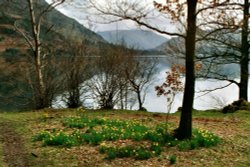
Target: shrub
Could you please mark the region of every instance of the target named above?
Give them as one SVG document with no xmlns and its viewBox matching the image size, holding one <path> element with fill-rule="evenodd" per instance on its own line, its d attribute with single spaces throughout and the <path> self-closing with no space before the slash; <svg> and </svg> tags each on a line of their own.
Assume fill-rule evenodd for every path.
<svg viewBox="0 0 250 167">
<path fill-rule="evenodd" d="M 135 155 L 135 159 L 138 160 L 144 160 L 148 159 L 152 157 L 151 153 L 147 150 L 144 148 L 142 147 L 138 149 Z"/>
<path fill-rule="evenodd" d="M 237 111 L 238 110 L 243 109 L 247 109 L 247 104 L 245 100 L 243 99 L 239 99 L 241 100 L 234 101 L 233 103 L 226 106 L 222 109 L 222 113 L 226 114 L 227 113 L 233 113 Z"/>
<path fill-rule="evenodd" d="M 169 163 L 171 164 L 175 164 L 177 159 L 176 155 L 171 155 L 169 158 Z"/>
<path fill-rule="evenodd" d="M 82 118 L 74 118 L 68 117 L 70 118 L 65 118 L 63 121 L 63 125 L 70 128 L 80 128 L 78 129 L 82 128 L 87 127 L 89 123 L 90 123 L 88 118 L 80 117 Z"/>
<path fill-rule="evenodd" d="M 194 136 L 192 141 L 193 149 L 195 146 L 200 147 L 209 147 L 218 145 L 220 142 L 220 138 L 214 134 L 203 129 L 198 129 L 200 130 L 194 130 Z"/>
<path fill-rule="evenodd" d="M 50 138 L 51 137 L 51 133 L 47 131 L 43 131 L 41 132 L 36 135 L 32 137 L 32 141 L 41 141 L 47 138 Z"/>
<path fill-rule="evenodd" d="M 104 154 L 106 152 L 106 148 L 104 147 L 99 147 L 99 153 Z"/>
<path fill-rule="evenodd" d="M 179 150 L 182 151 L 190 150 L 190 141 L 189 140 L 186 140 L 182 141 L 177 145 Z"/>
<path fill-rule="evenodd" d="M 190 141 L 190 149 L 193 150 L 199 147 L 199 145 L 196 139 L 194 139 Z"/>
<path fill-rule="evenodd" d="M 126 146 L 127 147 L 122 147 L 117 149 L 116 152 L 116 156 L 120 158 L 129 157 L 131 157 L 133 154 L 133 148 L 132 147 Z"/>
<path fill-rule="evenodd" d="M 222 111 L 222 113 L 226 114 L 227 113 L 233 113 L 238 110 L 238 107 L 236 107 L 230 104 L 230 105 L 224 107 Z"/>
<path fill-rule="evenodd" d="M 154 155 L 158 155 L 157 156 L 161 154 L 162 150 L 162 146 L 158 143 L 152 143 L 150 147 L 150 149 Z"/>
<path fill-rule="evenodd" d="M 157 125 L 155 129 L 155 131 L 159 134 L 160 134 L 164 135 L 166 132 L 167 127 L 168 129 L 168 124 L 160 124 L 162 125 Z"/>
<path fill-rule="evenodd" d="M 89 144 L 96 145 L 100 144 L 104 139 L 103 135 L 100 133 L 95 132 L 91 133 L 85 133 L 80 135 L 83 141 Z"/>
<path fill-rule="evenodd" d="M 102 154 L 107 153 L 110 149 L 114 149 L 114 147 L 110 147 L 106 146 L 107 145 L 103 142 L 102 142 L 99 147 L 99 152 Z"/>
<path fill-rule="evenodd" d="M 194 130 L 193 135 L 193 136 L 192 140 L 187 140 L 179 142 L 178 147 L 179 150 L 182 151 L 195 149 L 199 147 L 209 147 L 218 145 L 220 142 L 220 138 L 212 133 L 207 131 L 208 130 L 200 129 L 198 130 Z"/>
<path fill-rule="evenodd" d="M 148 140 L 154 142 L 162 142 L 163 140 L 161 139 L 163 139 L 161 134 L 157 133 L 154 131 L 151 131 L 147 132 L 144 136 L 144 140 Z"/>
<path fill-rule="evenodd" d="M 107 159 L 111 160 L 116 158 L 116 155 L 115 150 L 111 149 L 108 151 L 108 154 Z"/>
<path fill-rule="evenodd" d="M 67 135 L 62 132 L 58 133 L 60 134 L 50 136 L 49 138 L 45 138 L 44 141 L 44 145 L 57 146 L 63 145 L 64 146 L 70 147 L 76 144 L 76 141 L 72 137 Z"/>
<path fill-rule="evenodd" d="M 173 137 L 174 136 L 168 133 L 166 133 L 162 136 L 162 140 L 163 144 L 167 144 L 169 146 L 175 146 L 177 143 L 176 144 L 177 140 L 177 139 Z"/>
</svg>

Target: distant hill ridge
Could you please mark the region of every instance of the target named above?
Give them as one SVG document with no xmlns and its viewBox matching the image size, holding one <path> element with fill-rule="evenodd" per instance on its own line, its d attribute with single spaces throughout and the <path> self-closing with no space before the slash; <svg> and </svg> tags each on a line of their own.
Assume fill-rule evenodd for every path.
<svg viewBox="0 0 250 167">
<path fill-rule="evenodd" d="M 150 31 L 134 29 L 132 30 L 118 30 L 108 31 L 96 32 L 100 35 L 107 41 L 114 44 L 119 44 L 123 42 L 129 47 L 135 47 L 135 49 L 137 49 L 148 50 L 153 49 L 166 42 L 169 39 Z"/>
</svg>

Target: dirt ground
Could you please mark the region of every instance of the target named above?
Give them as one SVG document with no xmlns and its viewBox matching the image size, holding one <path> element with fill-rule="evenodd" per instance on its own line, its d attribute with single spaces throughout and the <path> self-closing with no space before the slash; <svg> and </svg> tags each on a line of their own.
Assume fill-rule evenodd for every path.
<svg viewBox="0 0 250 167">
<path fill-rule="evenodd" d="M 0 142 L 2 143 L 3 147 L 3 156 L 4 154 L 3 160 L 5 164 L 9 167 L 29 167 L 28 155 L 25 150 L 24 145 L 24 143 L 22 138 L 17 132 L 16 133 L 12 127 L 13 126 L 12 123 L 8 122 L 1 122 L 0 125 Z"/>
</svg>

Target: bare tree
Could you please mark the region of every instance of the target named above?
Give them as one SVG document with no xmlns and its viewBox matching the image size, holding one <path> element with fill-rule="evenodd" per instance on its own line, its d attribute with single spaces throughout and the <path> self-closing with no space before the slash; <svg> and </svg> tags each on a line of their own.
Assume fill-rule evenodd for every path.
<svg viewBox="0 0 250 167">
<path fill-rule="evenodd" d="M 119 88 L 119 104 L 121 109 L 128 109 L 129 102 L 132 97 L 132 93 L 130 88 L 131 88 L 128 80 L 127 79 L 126 74 L 125 72 L 127 68 L 131 67 L 131 64 L 128 64 L 126 63 L 128 59 L 133 59 L 133 55 L 137 54 L 131 49 L 127 49 L 123 41 L 122 40 L 121 45 L 117 45 L 115 48 L 116 51 L 115 52 L 119 55 L 115 58 L 117 59 L 116 61 L 119 65 L 119 78 L 118 82 Z"/>
<path fill-rule="evenodd" d="M 41 28 L 42 20 L 45 14 L 49 12 L 54 8 L 59 5 L 63 3 L 65 0 L 55 0 L 50 4 L 49 4 L 41 10 L 36 9 L 34 4 L 38 3 L 31 0 L 27 0 L 28 8 L 28 10 L 30 18 L 31 31 L 29 32 L 24 31 L 20 26 L 19 28 L 18 22 L 15 22 L 15 27 L 17 31 L 18 32 L 19 32 L 26 41 L 32 52 L 31 54 L 33 59 L 35 70 L 35 75 L 36 81 L 35 88 L 36 86 L 35 93 L 36 109 L 40 109 L 45 108 L 50 106 L 46 94 L 46 87 L 45 78 L 43 72 L 45 65 L 43 62 L 44 57 L 46 57 L 46 53 L 44 53 L 42 49 L 44 45 L 44 44 L 41 40 Z"/>
<path fill-rule="evenodd" d="M 93 91 L 93 95 L 98 102 L 100 108 L 105 109 L 111 109 L 115 107 L 119 107 L 122 109 L 128 109 L 128 106 L 132 104 L 131 99 L 135 102 L 137 98 L 139 105 L 139 109 L 142 110 L 143 108 L 142 106 L 145 99 L 147 89 L 150 85 L 156 68 L 156 61 L 144 59 L 139 57 L 137 53 L 134 49 L 127 49 L 123 44 L 110 47 L 103 48 L 102 53 L 106 53 L 100 56 L 95 63 L 95 67 L 93 77 L 89 83 L 90 90 Z M 136 98 L 133 97 L 136 96 Z"/>
<path fill-rule="evenodd" d="M 93 66 L 92 67 L 92 75 L 93 77 L 88 81 L 88 85 L 92 93 L 93 98 L 97 101 L 98 104 L 101 109 L 113 109 L 116 104 L 118 103 L 119 99 L 118 97 L 119 91 L 120 71 L 118 59 L 119 55 L 114 48 L 106 47 L 101 50 L 102 52 L 101 56 L 94 59 L 96 59 Z"/>
<path fill-rule="evenodd" d="M 65 48 L 67 48 L 67 52 L 63 57 L 61 61 L 63 62 L 61 69 L 63 72 L 64 79 L 63 90 L 65 92 L 63 95 L 63 101 L 65 101 L 67 105 L 67 107 L 72 108 L 76 108 L 81 107 L 86 99 L 84 97 L 87 91 L 87 87 L 85 83 L 85 81 L 91 77 L 89 74 L 89 68 L 91 68 L 91 62 L 90 57 L 93 52 L 93 50 L 86 40 L 81 43 L 77 42 L 76 43 L 72 42 L 66 44 Z"/>
<path fill-rule="evenodd" d="M 152 83 L 154 80 L 154 78 L 153 78 L 157 70 L 156 65 L 157 67 L 157 61 L 153 59 L 142 58 L 134 56 L 130 56 L 126 61 L 127 66 L 125 70 L 126 79 L 127 79 L 132 91 L 136 94 L 137 99 L 138 103 L 138 110 L 145 110 L 144 106 L 143 108 L 143 103 L 144 103 L 147 91 L 149 87 Z"/>
</svg>

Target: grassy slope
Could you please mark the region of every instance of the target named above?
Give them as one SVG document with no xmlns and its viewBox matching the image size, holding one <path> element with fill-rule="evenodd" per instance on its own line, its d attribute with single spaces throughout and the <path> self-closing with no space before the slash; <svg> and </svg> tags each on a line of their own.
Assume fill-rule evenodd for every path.
<svg viewBox="0 0 250 167">
<path fill-rule="evenodd" d="M 0 166 L 3 167 L 7 166 L 3 161 L 3 145 L 4 144 L 0 143 Z"/>
<path fill-rule="evenodd" d="M 56 128 L 63 128 L 61 124 L 63 117 L 79 115 L 79 111 L 73 110 L 66 110 L 62 111 L 45 111 L 35 112 L 13 113 L 0 113 L 0 122 L 9 121 L 15 123 L 16 131 L 23 135 L 26 142 L 25 144 L 28 152 L 38 155 L 37 159 L 31 156 L 30 158 L 35 166 L 119 166 L 166 166 L 168 163 L 168 157 L 172 155 L 177 155 L 177 162 L 174 166 L 223 166 L 227 165 L 228 167 L 233 166 L 237 167 L 240 166 L 250 166 L 250 115 L 249 111 L 240 111 L 236 113 L 226 115 L 215 112 L 194 112 L 194 119 L 193 124 L 195 128 L 204 128 L 222 137 L 222 143 L 217 147 L 197 149 L 190 151 L 178 151 L 176 147 L 166 148 L 165 151 L 160 156 L 143 161 L 139 161 L 129 158 L 119 159 L 119 158 L 112 161 L 103 160 L 104 156 L 103 154 L 99 154 L 97 147 L 85 145 L 70 148 L 54 147 L 42 147 L 40 142 L 36 143 L 31 142 L 31 137 L 40 131 Z M 91 117 L 95 117 L 111 119 L 124 119 L 128 120 L 135 119 L 140 120 L 150 126 L 165 121 L 165 114 L 155 114 L 139 112 L 123 111 L 102 111 L 94 112 L 88 111 L 83 113 Z M 179 114 L 175 114 L 170 117 L 170 121 L 176 128 L 178 124 Z M 49 118 L 45 118 L 47 112 L 49 112 Z M 0 166 L 4 166 L 4 164 L 0 161 Z"/>
</svg>

